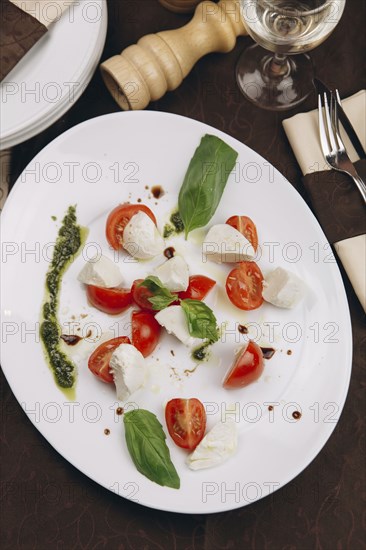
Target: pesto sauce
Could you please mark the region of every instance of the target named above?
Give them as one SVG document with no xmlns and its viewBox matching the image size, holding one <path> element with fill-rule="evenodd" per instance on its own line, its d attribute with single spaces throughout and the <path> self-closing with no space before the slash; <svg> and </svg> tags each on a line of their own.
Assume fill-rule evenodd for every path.
<svg viewBox="0 0 366 550">
<path fill-rule="evenodd" d="M 195 360 L 200 361 L 204 361 L 208 358 L 210 350 L 209 347 L 211 344 L 211 342 L 205 342 L 203 345 L 196 349 L 192 351 L 192 358 Z"/>
<path fill-rule="evenodd" d="M 184 230 L 184 226 L 183 221 L 178 210 L 171 215 L 170 219 L 170 223 L 165 224 L 164 229 L 163 237 L 168 239 L 171 235 L 176 234 L 182 233 Z"/>
<path fill-rule="evenodd" d="M 177 210 L 176 212 L 173 213 L 170 218 L 170 221 L 173 225 L 175 229 L 176 233 L 180 233 L 184 231 L 184 224 L 180 214 Z"/>
<path fill-rule="evenodd" d="M 40 337 L 44 346 L 49 365 L 53 371 L 57 383 L 61 388 L 69 389 L 74 386 L 76 376 L 74 364 L 61 349 L 60 344 L 61 331 L 59 325 L 57 317 L 60 290 L 63 274 L 79 252 L 87 237 L 88 229 L 78 226 L 76 215 L 76 206 L 70 206 L 64 218 L 56 240 L 52 260 L 46 275 L 46 292 L 41 314 Z"/>
<path fill-rule="evenodd" d="M 173 226 L 171 224 L 167 223 L 166 225 L 165 223 L 163 234 L 164 239 L 166 239 L 175 234 L 175 230 Z"/>
</svg>

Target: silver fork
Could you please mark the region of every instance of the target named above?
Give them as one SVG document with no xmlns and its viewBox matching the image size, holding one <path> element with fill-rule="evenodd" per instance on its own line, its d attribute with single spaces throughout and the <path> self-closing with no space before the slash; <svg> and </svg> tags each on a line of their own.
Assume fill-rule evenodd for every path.
<svg viewBox="0 0 366 550">
<path fill-rule="evenodd" d="M 328 103 L 327 94 L 324 94 L 324 108 L 325 118 L 323 114 L 322 99 L 319 93 L 318 98 L 319 132 L 322 150 L 326 161 L 329 166 L 334 169 L 347 174 L 353 179 L 361 194 L 364 202 L 366 205 L 366 185 L 357 172 L 346 151 L 344 144 L 339 132 L 337 102 L 332 92 L 330 110 Z"/>
</svg>

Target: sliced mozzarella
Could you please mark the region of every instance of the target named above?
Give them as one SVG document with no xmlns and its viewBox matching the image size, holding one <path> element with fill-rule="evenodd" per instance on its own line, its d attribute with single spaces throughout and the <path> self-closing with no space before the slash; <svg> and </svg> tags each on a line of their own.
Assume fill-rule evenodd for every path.
<svg viewBox="0 0 366 550">
<path fill-rule="evenodd" d="M 101 255 L 95 257 L 87 262 L 82 269 L 78 276 L 78 280 L 84 284 L 93 285 L 100 287 L 109 288 L 116 287 L 122 284 L 124 280 L 119 268 L 114 262 L 105 256 Z"/>
<path fill-rule="evenodd" d="M 180 255 L 175 256 L 156 268 L 155 274 L 165 286 L 172 292 L 186 291 L 189 284 L 189 274 L 188 265 Z"/>
<path fill-rule="evenodd" d="M 122 344 L 116 348 L 111 357 L 110 362 L 110 367 L 116 387 L 117 399 L 124 402 L 129 396 L 140 388 L 144 384 L 146 370 L 144 357 L 132 344 Z"/>
<path fill-rule="evenodd" d="M 300 278 L 294 274 L 280 267 L 279 267 L 265 276 L 264 286 L 262 294 L 264 299 L 277 307 L 286 308 L 291 308 L 296 306 L 303 298 L 306 292 L 306 286 Z"/>
<path fill-rule="evenodd" d="M 184 344 L 189 347 L 194 347 L 199 346 L 203 343 L 202 339 L 193 337 L 189 334 L 187 322 L 183 308 L 179 305 L 178 305 L 165 308 L 156 314 L 155 318 L 161 326 L 165 327 L 168 333 L 172 334 Z"/>
<path fill-rule="evenodd" d="M 203 255 L 208 259 L 220 263 L 236 263 L 242 261 L 251 261 L 255 259 L 255 252 L 253 247 L 251 244 L 241 233 L 231 226 L 227 224 L 219 224 L 211 227 L 203 243 L 202 247 Z"/>
<path fill-rule="evenodd" d="M 193 452 L 187 457 L 186 461 L 189 467 L 193 470 L 197 470 L 212 467 L 222 463 L 235 453 L 237 446 L 238 435 L 235 421 L 230 417 L 225 421 L 219 421 L 205 436 Z"/>
<path fill-rule="evenodd" d="M 163 252 L 165 245 L 164 240 L 160 234 L 156 226 L 149 216 L 144 212 L 140 211 L 134 215 L 126 226 L 123 233 L 123 247 L 134 257 L 138 259 L 149 259 Z"/>
</svg>

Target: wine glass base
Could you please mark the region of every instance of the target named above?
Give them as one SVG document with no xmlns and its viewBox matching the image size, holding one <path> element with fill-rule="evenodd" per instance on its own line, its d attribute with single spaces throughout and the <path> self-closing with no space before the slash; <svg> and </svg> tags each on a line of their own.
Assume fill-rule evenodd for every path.
<svg viewBox="0 0 366 550">
<path fill-rule="evenodd" d="M 313 87 L 314 70 L 310 57 L 305 54 L 292 55 L 287 57 L 283 56 L 277 56 L 255 44 L 244 51 L 240 57 L 237 65 L 236 74 L 238 86 L 245 97 L 251 102 L 257 106 L 268 110 L 281 111 L 296 107 L 306 99 L 312 91 Z"/>
</svg>

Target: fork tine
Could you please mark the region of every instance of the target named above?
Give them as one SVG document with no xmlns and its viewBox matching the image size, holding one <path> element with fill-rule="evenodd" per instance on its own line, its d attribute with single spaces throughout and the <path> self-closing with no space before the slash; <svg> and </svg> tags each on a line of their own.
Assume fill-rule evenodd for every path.
<svg viewBox="0 0 366 550">
<path fill-rule="evenodd" d="M 338 89 L 336 89 L 335 92 L 338 104 L 342 106 L 342 104 L 340 96 Z"/>
<path fill-rule="evenodd" d="M 331 149 L 334 152 L 337 148 L 337 143 L 336 143 L 334 131 L 332 125 L 329 108 L 328 102 L 326 93 L 325 95 L 324 93 L 324 108 L 327 126 L 327 130 L 330 143 Z"/>
<path fill-rule="evenodd" d="M 335 139 L 337 143 L 338 148 L 343 146 L 343 143 L 340 134 L 339 126 L 338 107 L 338 103 L 335 96 L 334 92 L 332 92 L 331 95 L 331 108 L 330 106 L 331 116 L 332 122 L 335 134 Z"/>
<path fill-rule="evenodd" d="M 319 133 L 320 139 L 322 151 L 323 151 L 323 155 L 325 156 L 330 153 L 330 149 L 324 122 L 324 120 L 322 102 L 321 96 L 319 93 L 318 98 L 318 113 Z"/>
<path fill-rule="evenodd" d="M 335 95 L 336 99 L 335 104 L 335 118 L 336 124 L 337 138 L 339 143 L 343 145 L 343 143 L 341 139 L 340 132 L 338 110 L 338 106 L 342 107 L 342 104 L 340 96 L 338 89 L 335 89 Z"/>
</svg>

